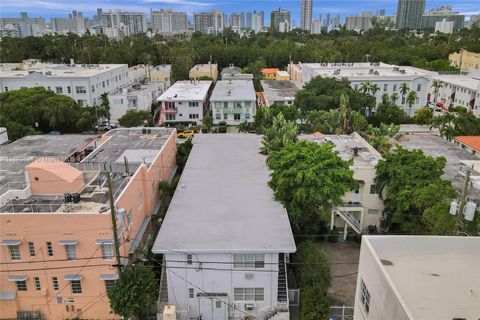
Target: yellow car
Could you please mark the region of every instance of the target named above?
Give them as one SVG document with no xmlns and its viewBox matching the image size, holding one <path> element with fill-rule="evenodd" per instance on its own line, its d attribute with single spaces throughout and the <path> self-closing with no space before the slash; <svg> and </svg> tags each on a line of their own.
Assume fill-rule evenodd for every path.
<svg viewBox="0 0 480 320">
<path fill-rule="evenodd" d="M 185 130 L 185 131 L 178 133 L 177 132 L 177 137 L 182 138 L 186 138 L 193 137 L 195 133 L 194 130 Z"/>
</svg>

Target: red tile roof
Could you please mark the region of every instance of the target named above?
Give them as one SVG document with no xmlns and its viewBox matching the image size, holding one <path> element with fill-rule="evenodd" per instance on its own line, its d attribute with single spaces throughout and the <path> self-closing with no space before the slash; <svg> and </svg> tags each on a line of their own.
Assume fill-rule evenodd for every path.
<svg viewBox="0 0 480 320">
<path fill-rule="evenodd" d="M 480 136 L 457 136 L 453 138 L 463 144 L 477 151 L 480 151 Z"/>
</svg>

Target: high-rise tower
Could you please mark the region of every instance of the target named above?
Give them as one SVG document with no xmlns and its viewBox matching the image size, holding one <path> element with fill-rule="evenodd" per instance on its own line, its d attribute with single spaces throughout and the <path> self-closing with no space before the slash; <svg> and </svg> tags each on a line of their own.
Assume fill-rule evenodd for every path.
<svg viewBox="0 0 480 320">
<path fill-rule="evenodd" d="M 420 29 L 422 25 L 422 17 L 425 11 L 426 0 L 398 0 L 397 12 L 396 17 L 396 29 Z"/>
<path fill-rule="evenodd" d="M 302 30 L 306 30 L 311 31 L 312 16 L 312 12 L 313 0 L 302 0 L 301 5 L 301 23 L 300 27 Z"/>
</svg>

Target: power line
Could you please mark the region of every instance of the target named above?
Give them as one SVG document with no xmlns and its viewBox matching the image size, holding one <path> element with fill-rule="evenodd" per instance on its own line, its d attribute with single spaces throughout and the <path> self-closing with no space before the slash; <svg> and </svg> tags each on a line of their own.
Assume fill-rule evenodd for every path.
<svg viewBox="0 0 480 320">
<path fill-rule="evenodd" d="M 90 309 L 95 305 L 101 301 L 101 299 L 107 295 L 107 293 L 106 293 L 99 297 L 96 297 L 89 302 L 83 307 L 81 312 L 74 317 L 73 319 L 78 318 L 84 313 Z M 86 306 L 93 302 L 94 300 L 95 302 L 93 304 L 88 307 L 89 308 L 84 309 L 85 307 Z M 96 300 L 98 301 L 95 301 Z"/>
<path fill-rule="evenodd" d="M 41 310 L 41 309 L 47 305 L 59 295 L 69 284 L 68 280 L 67 283 L 63 286 L 61 290 L 60 290 L 49 300 L 43 305 L 34 311 L 37 312 Z M 86 267 L 90 260 L 88 260 L 81 268 L 74 277 L 74 278 L 78 277 L 81 271 Z M 99 246 L 97 246 L 97 247 L 93 253 L 92 254 L 91 256 L 92 258 L 99 248 Z M 77 267 L 78 269 L 78 266 Z"/>
</svg>

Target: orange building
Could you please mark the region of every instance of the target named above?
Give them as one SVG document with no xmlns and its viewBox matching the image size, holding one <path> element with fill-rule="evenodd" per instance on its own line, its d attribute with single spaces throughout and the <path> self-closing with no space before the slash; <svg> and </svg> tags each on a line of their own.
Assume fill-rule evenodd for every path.
<svg viewBox="0 0 480 320">
<path fill-rule="evenodd" d="M 454 143 L 461 146 L 462 148 L 467 150 L 474 155 L 480 156 L 480 136 L 455 136 L 454 139 Z"/>
<path fill-rule="evenodd" d="M 290 76 L 288 72 L 284 71 L 281 71 L 277 68 L 264 68 L 260 70 L 262 74 L 263 77 L 268 80 L 290 80 Z"/>
<path fill-rule="evenodd" d="M 175 172 L 176 152 L 176 133 L 174 129 L 158 128 L 113 129 L 101 137 L 76 135 L 48 136 L 29 136 L 5 146 L 0 146 L 0 160 L 9 173 L 0 178 L 0 285 L 0 319 L 24 318 L 35 319 L 119 319 L 111 311 L 107 294 L 108 289 L 119 277 L 115 265 L 114 244 L 106 172 L 110 172 L 111 178 L 122 264 L 127 264 L 137 248 L 142 249 L 151 234 L 150 218 L 159 210 L 158 183 L 163 180 L 170 180 Z"/>
</svg>

